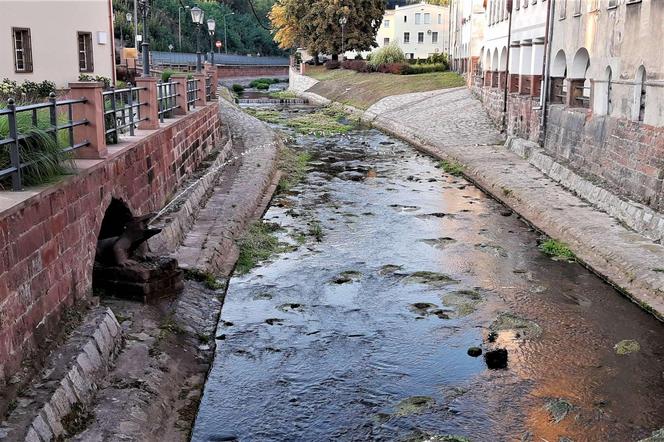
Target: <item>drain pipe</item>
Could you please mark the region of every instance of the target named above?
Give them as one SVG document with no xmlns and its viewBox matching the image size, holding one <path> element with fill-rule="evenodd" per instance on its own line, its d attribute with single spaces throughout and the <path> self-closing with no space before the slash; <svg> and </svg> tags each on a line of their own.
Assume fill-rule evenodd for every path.
<svg viewBox="0 0 664 442">
<path fill-rule="evenodd" d="M 546 135 L 546 125 L 548 114 L 547 104 L 549 96 L 550 80 L 551 50 L 552 51 L 551 43 L 554 24 L 555 5 L 555 1 L 550 1 L 548 5 L 546 26 L 545 33 L 545 57 L 542 69 L 542 75 L 543 81 L 540 100 L 540 104 L 542 111 L 542 115 L 540 121 L 540 129 L 538 139 L 540 146 L 544 146 Z"/>
<path fill-rule="evenodd" d="M 504 93 L 503 114 L 503 129 L 507 132 L 507 100 L 509 87 L 510 59 L 511 34 L 512 28 L 512 13 L 513 1 L 511 0 L 507 0 L 508 16 L 508 25 L 507 48 L 507 56 L 506 60 L 505 81 Z"/>
</svg>

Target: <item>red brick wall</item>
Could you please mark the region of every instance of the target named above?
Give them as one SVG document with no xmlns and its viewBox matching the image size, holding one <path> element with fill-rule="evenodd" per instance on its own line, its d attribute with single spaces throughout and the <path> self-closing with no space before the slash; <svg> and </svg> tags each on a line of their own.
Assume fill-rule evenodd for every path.
<svg viewBox="0 0 664 442">
<path fill-rule="evenodd" d="M 561 105 L 550 105 L 547 121 L 547 129 L 545 149 L 557 159 L 566 163 L 581 174 L 594 176 L 606 187 L 618 194 L 646 205 L 655 210 L 664 211 L 664 128 L 645 125 L 623 119 L 594 115 L 586 109 L 568 109 Z"/>
<path fill-rule="evenodd" d="M 288 76 L 289 66 L 217 66 L 218 72 L 218 78 L 254 77 L 265 77 L 284 76 Z"/>
<path fill-rule="evenodd" d="M 44 344 L 46 338 L 58 330 L 58 323 L 64 307 L 91 295 L 93 265 L 97 238 L 105 212 L 112 198 L 122 199 L 136 215 L 160 209 L 175 189 L 212 149 L 221 133 L 217 105 L 208 105 L 126 148 L 97 165 L 54 186 L 0 214 L 0 383 L 14 374 L 23 360 Z"/>
</svg>

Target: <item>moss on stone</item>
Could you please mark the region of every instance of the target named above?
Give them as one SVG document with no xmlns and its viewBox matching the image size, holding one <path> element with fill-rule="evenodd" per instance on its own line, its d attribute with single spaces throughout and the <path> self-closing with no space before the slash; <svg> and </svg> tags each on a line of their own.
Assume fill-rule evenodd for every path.
<svg viewBox="0 0 664 442">
<path fill-rule="evenodd" d="M 617 355 L 625 355 L 633 353 L 640 351 L 640 345 L 637 341 L 633 340 L 623 340 L 619 342 L 613 347 Z"/>
<path fill-rule="evenodd" d="M 397 404 L 395 414 L 397 416 L 407 416 L 418 413 L 430 407 L 436 403 L 433 398 L 425 396 L 413 396 L 403 400 Z"/>
</svg>

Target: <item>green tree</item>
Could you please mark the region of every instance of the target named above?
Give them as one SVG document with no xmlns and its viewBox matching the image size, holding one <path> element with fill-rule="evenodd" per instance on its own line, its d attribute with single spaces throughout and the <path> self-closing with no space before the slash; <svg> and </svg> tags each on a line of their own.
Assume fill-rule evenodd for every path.
<svg viewBox="0 0 664 442">
<path fill-rule="evenodd" d="M 385 0 L 278 0 L 272 10 L 271 16 L 278 38 L 281 32 L 293 38 L 281 40 L 285 43 L 293 43 L 306 48 L 311 54 L 324 53 L 336 55 L 342 52 L 342 27 L 339 21 L 344 16 L 347 20 L 344 31 L 343 45 L 345 50 L 367 51 L 377 46 L 375 42 L 376 34 L 381 25 L 386 5 Z M 281 16 L 281 20 L 274 19 Z"/>
</svg>

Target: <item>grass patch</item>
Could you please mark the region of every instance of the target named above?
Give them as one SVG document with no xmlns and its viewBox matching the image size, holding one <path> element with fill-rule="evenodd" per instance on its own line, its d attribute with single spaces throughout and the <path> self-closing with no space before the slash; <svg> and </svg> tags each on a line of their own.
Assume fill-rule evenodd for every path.
<svg viewBox="0 0 664 442">
<path fill-rule="evenodd" d="M 553 239 L 549 239 L 543 242 L 539 246 L 539 248 L 542 252 L 556 260 L 564 260 L 572 262 L 576 261 L 576 257 L 572 251 L 564 243 L 557 241 Z"/>
<path fill-rule="evenodd" d="M 266 260 L 273 255 L 288 250 L 287 244 L 280 243 L 274 233 L 282 228 L 276 224 L 257 221 L 251 225 L 246 233 L 239 240 L 240 255 L 237 264 L 236 271 L 240 274 L 245 274 L 255 267 L 261 262 Z"/>
<path fill-rule="evenodd" d="M 250 108 L 244 110 L 249 114 L 259 119 L 268 123 L 275 124 L 280 124 L 285 122 L 285 119 L 280 112 L 272 110 L 265 110 Z"/>
<path fill-rule="evenodd" d="M 324 232 L 321 224 L 317 221 L 312 221 L 309 227 L 309 235 L 315 238 L 318 242 L 322 242 L 322 241 L 324 237 Z"/>
<path fill-rule="evenodd" d="M 345 112 L 337 107 L 329 106 L 320 109 L 313 113 L 302 115 L 286 120 L 286 125 L 301 134 L 308 135 L 313 135 L 321 137 L 336 134 L 346 133 L 353 129 L 353 125 L 347 124 L 343 121 L 347 116 Z"/>
<path fill-rule="evenodd" d="M 281 180 L 278 184 L 277 191 L 280 193 L 289 191 L 293 187 L 302 181 L 306 175 L 309 161 L 312 159 L 312 155 L 308 151 L 300 152 L 288 147 L 283 147 L 279 152 L 278 164 L 277 166 L 283 173 Z"/>
<path fill-rule="evenodd" d="M 185 269 L 185 279 L 190 280 L 196 281 L 204 284 L 207 289 L 214 290 L 219 290 L 224 288 L 224 284 L 217 279 L 214 275 L 208 272 L 203 272 L 196 269 Z"/>
<path fill-rule="evenodd" d="M 279 91 L 270 93 L 269 96 L 270 98 L 279 99 L 294 99 L 298 98 L 298 96 L 295 92 L 287 90 L 283 91 Z"/>
<path fill-rule="evenodd" d="M 459 75 L 453 72 L 438 72 L 413 75 L 399 75 L 376 73 L 360 73 L 353 71 L 341 69 L 335 70 L 328 70 L 323 67 L 310 67 L 306 75 L 321 81 L 309 90 L 334 101 L 345 103 L 361 109 L 368 109 L 371 105 L 388 96 L 465 86 L 465 80 Z"/>
<path fill-rule="evenodd" d="M 500 188 L 502 189 L 503 195 L 507 197 L 511 195 L 514 192 L 510 189 L 505 187 Z"/>
<path fill-rule="evenodd" d="M 463 175 L 464 167 L 462 164 L 454 161 L 443 160 L 438 163 L 437 167 L 447 173 L 454 176 L 458 177 Z"/>
</svg>

